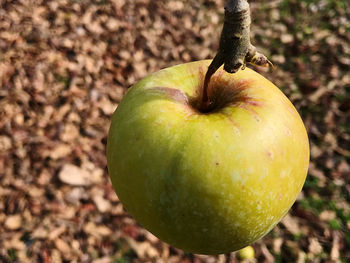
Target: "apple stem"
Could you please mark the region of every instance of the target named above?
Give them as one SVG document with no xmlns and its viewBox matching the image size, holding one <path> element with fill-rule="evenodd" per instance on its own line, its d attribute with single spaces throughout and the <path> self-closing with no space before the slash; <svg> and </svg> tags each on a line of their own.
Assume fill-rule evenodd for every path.
<svg viewBox="0 0 350 263">
<path fill-rule="evenodd" d="M 210 104 L 210 99 L 208 96 L 208 88 L 211 77 L 217 70 L 220 66 L 224 64 L 224 70 L 230 73 L 235 73 L 240 69 L 245 69 L 247 62 L 254 65 L 267 67 L 273 65 L 265 56 L 257 51 L 250 41 L 250 31 L 251 17 L 249 4 L 247 0 L 227 0 L 225 8 L 225 16 L 224 23 L 220 39 L 219 48 L 218 52 L 210 65 L 206 74 L 203 87 L 203 92 L 201 106 L 201 111 L 207 111 Z"/>
<path fill-rule="evenodd" d="M 212 76 L 222 64 L 222 59 L 221 54 L 223 53 L 218 53 L 214 58 L 210 65 L 209 66 L 205 76 L 203 88 L 201 104 L 200 109 L 202 112 L 206 112 L 210 111 L 210 107 L 211 103 L 210 99 L 208 95 L 209 83 Z"/>
</svg>

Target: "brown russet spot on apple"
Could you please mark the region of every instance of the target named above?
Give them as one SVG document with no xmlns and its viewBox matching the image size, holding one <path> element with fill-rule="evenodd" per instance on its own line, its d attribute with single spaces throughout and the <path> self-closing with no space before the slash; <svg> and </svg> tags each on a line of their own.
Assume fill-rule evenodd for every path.
<svg viewBox="0 0 350 263">
<path fill-rule="evenodd" d="M 267 153 L 268 157 L 272 159 L 273 159 L 274 156 L 272 151 L 270 150 L 268 150 Z"/>
<path fill-rule="evenodd" d="M 286 127 L 285 132 L 287 136 L 291 136 L 292 134 L 292 133 L 290 129 L 291 128 Z"/>
<path fill-rule="evenodd" d="M 254 114 L 254 117 L 257 122 L 261 122 L 261 119 L 259 115 L 258 117 L 257 113 L 255 116 Z"/>
<path fill-rule="evenodd" d="M 281 200 L 283 196 L 283 194 L 281 192 L 278 196 L 278 200 Z"/>
</svg>

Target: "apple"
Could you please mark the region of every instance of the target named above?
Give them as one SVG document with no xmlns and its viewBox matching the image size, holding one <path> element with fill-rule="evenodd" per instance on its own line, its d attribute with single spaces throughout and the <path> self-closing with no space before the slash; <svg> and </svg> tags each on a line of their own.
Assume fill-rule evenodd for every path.
<svg viewBox="0 0 350 263">
<path fill-rule="evenodd" d="M 244 248 L 239 250 L 238 252 L 237 250 L 237 255 L 239 259 L 243 260 L 254 259 L 255 255 L 255 252 L 253 247 L 252 246 L 248 246 Z"/>
<path fill-rule="evenodd" d="M 109 174 L 116 193 L 127 211 L 144 227 L 162 240 L 187 252 L 202 254 L 215 254 L 226 253 L 240 249 L 263 237 L 284 217 L 296 199 L 303 186 L 307 173 L 309 161 L 309 146 L 307 134 L 301 118 L 292 104 L 278 88 L 262 76 L 249 68 L 233 74 L 226 73 L 221 67 L 213 76 L 209 85 L 209 96 L 212 102 L 210 109 L 206 112 L 200 112 L 199 107 L 204 76 L 210 61 L 206 60 L 176 66 L 161 70 L 146 77 L 130 88 L 113 115 L 107 142 L 107 158 Z"/>
</svg>

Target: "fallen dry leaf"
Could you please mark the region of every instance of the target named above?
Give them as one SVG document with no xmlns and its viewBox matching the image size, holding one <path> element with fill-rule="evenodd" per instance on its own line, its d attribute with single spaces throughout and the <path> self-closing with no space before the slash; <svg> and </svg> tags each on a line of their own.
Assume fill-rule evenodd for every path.
<svg viewBox="0 0 350 263">
<path fill-rule="evenodd" d="M 22 220 L 21 215 L 11 215 L 7 217 L 4 224 L 7 229 L 11 230 L 15 230 L 19 229 L 22 225 Z"/>
<path fill-rule="evenodd" d="M 298 223 L 297 223 L 295 218 L 294 218 L 288 214 L 282 219 L 281 223 L 287 228 L 287 229 L 290 233 L 294 234 L 298 234 L 300 233 L 300 229 Z"/>
<path fill-rule="evenodd" d="M 88 171 L 71 164 L 65 164 L 62 168 L 58 175 L 60 180 L 65 183 L 70 185 L 79 186 L 87 186 L 92 184 L 93 183 L 91 180 L 91 175 Z"/>
</svg>

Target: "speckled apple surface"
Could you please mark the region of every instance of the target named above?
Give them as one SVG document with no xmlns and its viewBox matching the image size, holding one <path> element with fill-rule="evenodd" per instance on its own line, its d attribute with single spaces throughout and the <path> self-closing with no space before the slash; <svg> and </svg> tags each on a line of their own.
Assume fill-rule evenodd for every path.
<svg viewBox="0 0 350 263">
<path fill-rule="evenodd" d="M 219 254 L 237 250 L 261 238 L 273 228 L 289 210 L 303 186 L 307 173 L 309 161 L 309 146 L 307 134 L 301 118 L 290 101 L 276 86 L 259 74 L 248 68 L 235 74 L 227 74 L 221 67 L 212 78 L 209 93 L 215 102 L 213 110 L 208 113 L 201 113 L 195 107 L 203 81 L 205 73 L 210 61 L 206 60 L 184 64 L 165 69 L 150 75 L 130 88 L 113 115 L 107 145 L 108 170 L 114 187 L 119 198 L 128 212 L 145 228 L 164 241 L 187 252 L 203 254 Z"/>
</svg>

